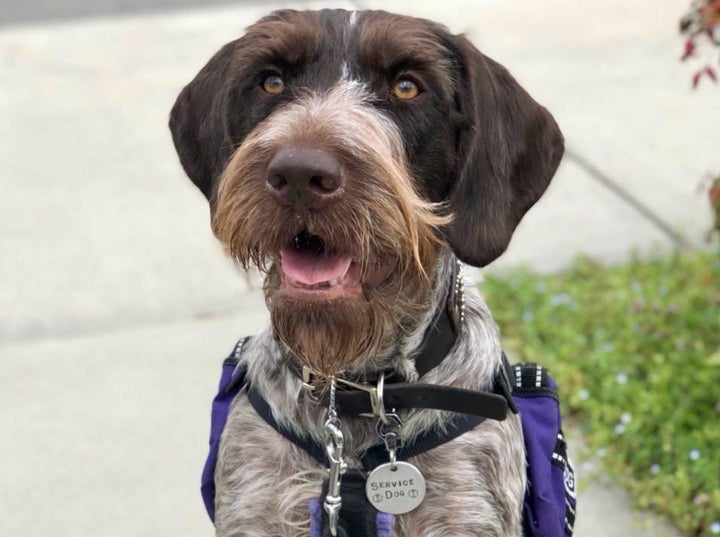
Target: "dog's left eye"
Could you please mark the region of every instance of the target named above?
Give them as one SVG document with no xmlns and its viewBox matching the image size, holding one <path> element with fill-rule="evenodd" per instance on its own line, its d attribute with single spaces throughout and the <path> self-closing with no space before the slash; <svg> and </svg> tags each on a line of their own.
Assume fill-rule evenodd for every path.
<svg viewBox="0 0 720 537">
<path fill-rule="evenodd" d="M 401 79 L 392 87 L 392 91 L 393 95 L 399 99 L 403 100 L 407 100 L 415 98 L 420 92 L 418 85 L 413 81 L 409 79 Z"/>
<path fill-rule="evenodd" d="M 263 90 L 268 93 L 274 95 L 280 94 L 284 90 L 285 86 L 283 79 L 278 75 L 271 75 L 264 79 L 262 86 Z"/>
</svg>

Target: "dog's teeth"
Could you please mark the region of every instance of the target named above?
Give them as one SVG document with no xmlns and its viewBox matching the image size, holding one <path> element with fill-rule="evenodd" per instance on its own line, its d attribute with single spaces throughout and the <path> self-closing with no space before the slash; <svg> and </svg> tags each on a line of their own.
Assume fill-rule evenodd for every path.
<svg viewBox="0 0 720 537">
<path fill-rule="evenodd" d="M 290 280 L 290 284 L 295 287 L 302 288 L 310 290 L 327 289 L 334 287 L 342 283 L 344 277 L 338 277 L 331 280 L 317 283 L 310 285 L 294 280 Z"/>
<path fill-rule="evenodd" d="M 321 282 L 314 284 L 306 284 L 302 282 L 291 280 L 289 282 L 292 286 L 311 290 L 316 289 L 326 289 L 334 287 L 340 284 L 343 280 L 343 278 L 339 277 L 328 281 Z"/>
</svg>

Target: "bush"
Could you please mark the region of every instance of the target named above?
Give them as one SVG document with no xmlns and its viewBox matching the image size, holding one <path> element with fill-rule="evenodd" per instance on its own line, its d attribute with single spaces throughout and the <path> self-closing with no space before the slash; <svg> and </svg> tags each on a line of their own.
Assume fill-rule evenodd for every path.
<svg viewBox="0 0 720 537">
<path fill-rule="evenodd" d="M 579 418 L 588 446 L 603 458 L 603 467 L 621 480 L 630 490 L 638 507 L 653 508 L 664 513 L 689 536 L 712 536 L 720 534 L 720 260 L 710 253 L 697 253 L 650 262 L 637 260 L 612 268 L 604 268 L 589 260 L 579 261 L 564 273 L 553 276 L 541 276 L 523 269 L 502 277 L 488 277 L 480 287 L 502 331 L 505 348 L 516 357 L 546 365 L 560 385 L 565 414 Z"/>
</svg>

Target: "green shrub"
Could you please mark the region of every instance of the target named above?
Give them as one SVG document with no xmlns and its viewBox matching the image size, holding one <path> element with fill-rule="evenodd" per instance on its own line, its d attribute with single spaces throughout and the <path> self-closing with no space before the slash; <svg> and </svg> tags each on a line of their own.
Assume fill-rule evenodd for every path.
<svg viewBox="0 0 720 537">
<path fill-rule="evenodd" d="M 630 490 L 638 506 L 652 508 L 664 513 L 689 536 L 720 536 L 720 258 L 709 253 L 680 254 L 658 261 L 636 261 L 608 269 L 583 259 L 561 274 L 545 277 L 522 269 L 501 277 L 487 277 L 480 287 L 501 329 L 506 350 L 523 360 L 538 362 L 548 367 L 560 386 L 565 414 L 579 418 L 588 446 L 603 458 L 603 467 L 621 480 Z"/>
</svg>

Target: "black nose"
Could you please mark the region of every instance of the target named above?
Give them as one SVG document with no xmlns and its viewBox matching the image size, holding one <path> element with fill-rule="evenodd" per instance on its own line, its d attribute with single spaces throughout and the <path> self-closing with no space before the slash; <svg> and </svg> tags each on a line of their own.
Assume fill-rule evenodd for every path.
<svg viewBox="0 0 720 537">
<path fill-rule="evenodd" d="M 314 147 L 288 146 L 281 149 L 276 153 L 268 165 L 267 174 L 267 184 L 270 191 L 282 205 L 292 206 L 297 209 L 315 209 L 320 208 L 340 198 L 344 191 L 343 169 L 340 162 L 335 155 L 328 150 Z"/>
</svg>

